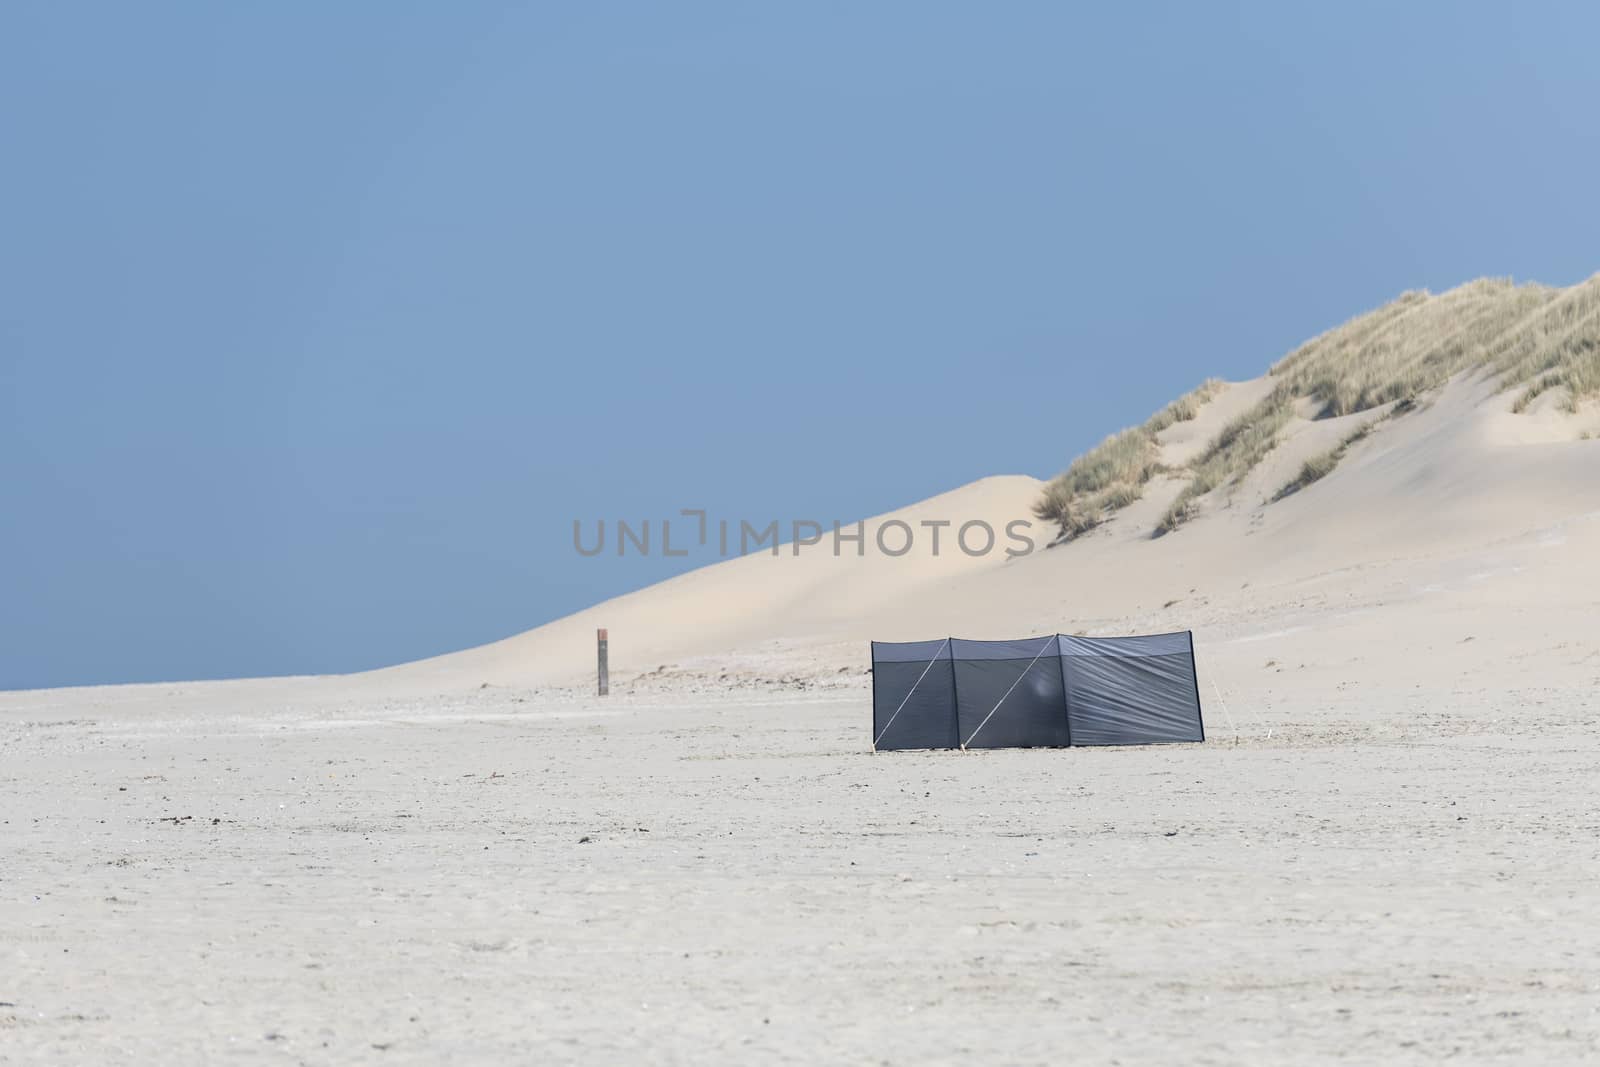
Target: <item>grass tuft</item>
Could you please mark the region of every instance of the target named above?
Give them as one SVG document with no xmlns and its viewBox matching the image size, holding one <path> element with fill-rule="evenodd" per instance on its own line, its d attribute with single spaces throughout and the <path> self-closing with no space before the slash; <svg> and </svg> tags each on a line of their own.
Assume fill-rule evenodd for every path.
<svg viewBox="0 0 1600 1067">
<path fill-rule="evenodd" d="M 1224 383 L 1217 379 L 1211 379 L 1149 418 L 1144 424 L 1115 433 L 1075 461 L 1047 485 L 1033 509 L 1037 518 L 1057 524 L 1062 539 L 1071 540 L 1103 523 L 1113 513 L 1140 499 L 1149 480 L 1164 469 L 1159 461 L 1159 432 L 1179 422 L 1193 420 L 1202 406 L 1220 391 Z"/>
<path fill-rule="evenodd" d="M 1285 485 L 1271 498 L 1276 502 L 1303 489 L 1328 475 L 1335 469 L 1350 447 L 1367 437 L 1374 429 L 1374 423 L 1367 423 L 1350 433 L 1335 447 L 1306 460 L 1295 478 Z"/>
<path fill-rule="evenodd" d="M 1236 484 L 1276 446 L 1279 434 L 1292 415 L 1294 398 L 1290 391 L 1280 386 L 1249 411 L 1228 423 L 1191 463 L 1192 477 L 1157 525 L 1156 537 L 1169 533 L 1196 516 L 1199 511 L 1198 499 L 1218 488 Z"/>
</svg>

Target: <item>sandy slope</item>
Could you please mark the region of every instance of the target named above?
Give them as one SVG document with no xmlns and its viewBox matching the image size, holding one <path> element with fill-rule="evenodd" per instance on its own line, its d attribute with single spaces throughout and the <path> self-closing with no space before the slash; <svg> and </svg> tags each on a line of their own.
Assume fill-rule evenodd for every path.
<svg viewBox="0 0 1600 1067">
<path fill-rule="evenodd" d="M 1549 528 L 1600 512 L 1600 441 L 1579 438 L 1595 418 L 1564 416 L 1549 408 L 1518 416 L 1488 382 L 1464 379 L 1453 383 L 1419 412 L 1385 422 L 1324 480 L 1275 504 L 1272 499 L 1308 456 L 1323 451 L 1381 412 L 1291 423 L 1280 446 L 1242 483 L 1204 498 L 1205 519 L 1158 540 L 1148 534 L 1181 486 L 1176 479 L 1158 479 L 1144 498 L 1083 540 L 1012 559 L 1000 550 L 976 560 L 948 547 L 935 558 L 922 540 L 906 557 L 885 558 L 871 532 L 888 521 L 983 520 L 996 529 L 1029 517 L 1040 483 L 1025 477 L 990 478 L 867 522 L 868 554 L 833 556 L 830 543 L 775 557 L 763 552 L 708 567 L 490 646 L 377 673 L 372 682 L 449 689 L 481 684 L 586 687 L 591 679 L 595 627 L 608 627 L 617 676 L 625 683 L 663 666 L 717 673 L 767 661 L 825 670 L 860 665 L 866 641 L 943 637 L 1006 637 L 1053 631 L 1096 633 L 1197 628 L 1206 640 L 1207 603 L 1249 607 L 1357 568 L 1393 568 L 1397 575 L 1472 566 L 1487 549 L 1540 540 Z M 1266 378 L 1229 386 L 1194 419 L 1163 432 L 1163 460 L 1176 466 L 1271 387 Z M 1050 533 L 1035 521 L 1032 534 L 1042 547 Z M 1571 593 L 1583 597 L 1593 585 L 1577 580 Z"/>
<path fill-rule="evenodd" d="M 1486 386 L 1466 380 L 1357 445 L 1329 478 L 1278 503 L 1266 503 L 1295 467 L 1344 428 L 1307 421 L 1241 487 L 1207 498 L 1201 519 L 1158 541 L 1146 534 L 1174 482 L 1080 542 L 1019 559 L 758 557 L 721 564 L 486 648 L 365 676 L 0 694 L 0 1062 L 289 1062 L 722 1061 L 1255 1062 L 1593 1062 L 1600 1048 L 1600 494 L 1600 442 L 1578 440 L 1583 423 L 1545 409 L 1514 417 Z M 1150 631 L 1195 628 L 1210 741 L 1202 747 L 872 755 L 864 639 Z M 990 478 L 906 514 L 1003 519 L 1026 515 L 1036 482 Z M 1240 383 L 1163 441 L 1176 454 L 1216 427 L 1259 384 Z M 602 702 L 587 693 L 594 626 L 612 628 L 619 693 Z"/>
<path fill-rule="evenodd" d="M 1029 520 L 1041 482 L 1026 476 L 999 476 L 986 479 L 864 522 L 861 542 L 835 541 L 830 528 L 822 543 L 797 548 L 791 543 L 703 568 L 489 646 L 380 672 L 385 682 L 400 680 L 406 685 L 543 684 L 591 681 L 594 669 L 596 628 L 609 628 L 613 661 L 621 678 L 660 665 L 662 661 L 692 656 L 725 656 L 777 639 L 816 641 L 860 634 L 862 622 L 894 617 L 904 599 L 919 589 L 940 587 L 963 574 L 986 573 L 1004 562 L 1007 546 L 1021 552 L 1025 546 L 1005 538 L 1007 523 Z M 972 520 L 987 522 L 997 537 L 994 552 L 970 555 L 953 546 L 957 527 Z M 955 527 L 937 527 L 942 537 L 935 555 L 932 529 L 924 522 L 951 522 Z M 1035 521 L 1031 533 L 1041 547 L 1053 533 Z M 974 554 L 986 543 L 980 529 L 973 529 L 968 544 Z M 904 532 L 892 523 L 903 523 L 912 533 L 911 550 L 902 555 Z M 855 532 L 845 523 L 842 534 Z"/>
</svg>

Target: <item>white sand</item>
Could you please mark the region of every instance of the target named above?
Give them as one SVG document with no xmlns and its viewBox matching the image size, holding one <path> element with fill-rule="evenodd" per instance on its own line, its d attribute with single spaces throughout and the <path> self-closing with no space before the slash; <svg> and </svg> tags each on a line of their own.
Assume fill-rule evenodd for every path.
<svg viewBox="0 0 1600 1067">
<path fill-rule="evenodd" d="M 1600 447 L 1548 412 L 1511 424 L 1502 399 L 1466 383 L 1357 446 L 1334 474 L 1298 496 L 1261 505 L 1327 430 L 1305 423 L 1242 490 L 1169 538 L 1143 537 L 1173 483 L 1083 542 L 1016 561 L 747 559 L 714 567 L 492 647 L 360 677 L 0 693 L 0 1063 L 748 1061 L 1239 1063 L 1423 1061 L 1577 1063 L 1600 1055 Z M 1142 749 L 870 754 L 864 638 L 1135 632 L 1194 627 L 1209 738 L 1205 745 Z M 993 479 L 926 506 L 954 517 L 1026 515 L 1031 479 Z M 612 628 L 618 693 L 602 701 L 583 690 L 596 624 Z"/>
</svg>

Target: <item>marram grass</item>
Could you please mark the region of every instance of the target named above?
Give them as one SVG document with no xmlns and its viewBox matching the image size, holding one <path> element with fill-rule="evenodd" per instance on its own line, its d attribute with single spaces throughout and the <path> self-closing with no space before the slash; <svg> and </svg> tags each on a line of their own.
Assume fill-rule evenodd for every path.
<svg viewBox="0 0 1600 1067">
<path fill-rule="evenodd" d="M 1437 295 L 1416 290 L 1302 344 L 1271 368 L 1275 388 L 1249 411 L 1227 424 L 1185 468 L 1189 480 L 1152 532 L 1159 537 L 1198 514 L 1202 496 L 1237 485 L 1274 448 L 1298 401 L 1309 400 L 1323 415 L 1340 416 L 1392 405 L 1391 414 L 1403 414 L 1459 374 L 1495 376 L 1502 391 L 1516 391 L 1511 409 L 1520 413 L 1544 393 L 1561 391 L 1561 409 L 1575 414 L 1584 402 L 1600 395 L 1600 274 L 1566 289 L 1485 278 Z M 1212 379 L 1138 426 L 1115 434 L 1077 460 L 1047 485 L 1035 511 L 1040 518 L 1057 522 L 1066 540 L 1084 533 L 1139 496 L 1145 484 L 1161 470 L 1157 433 L 1176 422 L 1191 419 L 1222 386 Z M 1296 491 L 1330 473 L 1351 441 L 1309 462 L 1296 479 Z"/>
</svg>

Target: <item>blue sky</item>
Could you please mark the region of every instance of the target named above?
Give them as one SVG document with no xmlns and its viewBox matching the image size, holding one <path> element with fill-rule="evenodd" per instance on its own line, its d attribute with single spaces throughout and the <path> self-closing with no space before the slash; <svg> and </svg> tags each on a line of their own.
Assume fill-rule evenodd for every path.
<svg viewBox="0 0 1600 1067">
<path fill-rule="evenodd" d="M 683 560 L 576 556 L 572 519 L 660 516 L 698 505 L 724 515 L 860 517 L 993 473 L 1053 474 L 1084 448 L 1209 376 L 1253 377 L 1296 342 L 1412 287 L 1442 288 L 1485 274 L 1570 284 L 1599 270 L 1600 18 L 1592 5 L 1119 5 L 139 4 L 6 4 L 0 26 L 0 688 L 354 670 L 469 646 L 516 632 L 683 569 Z"/>
</svg>

